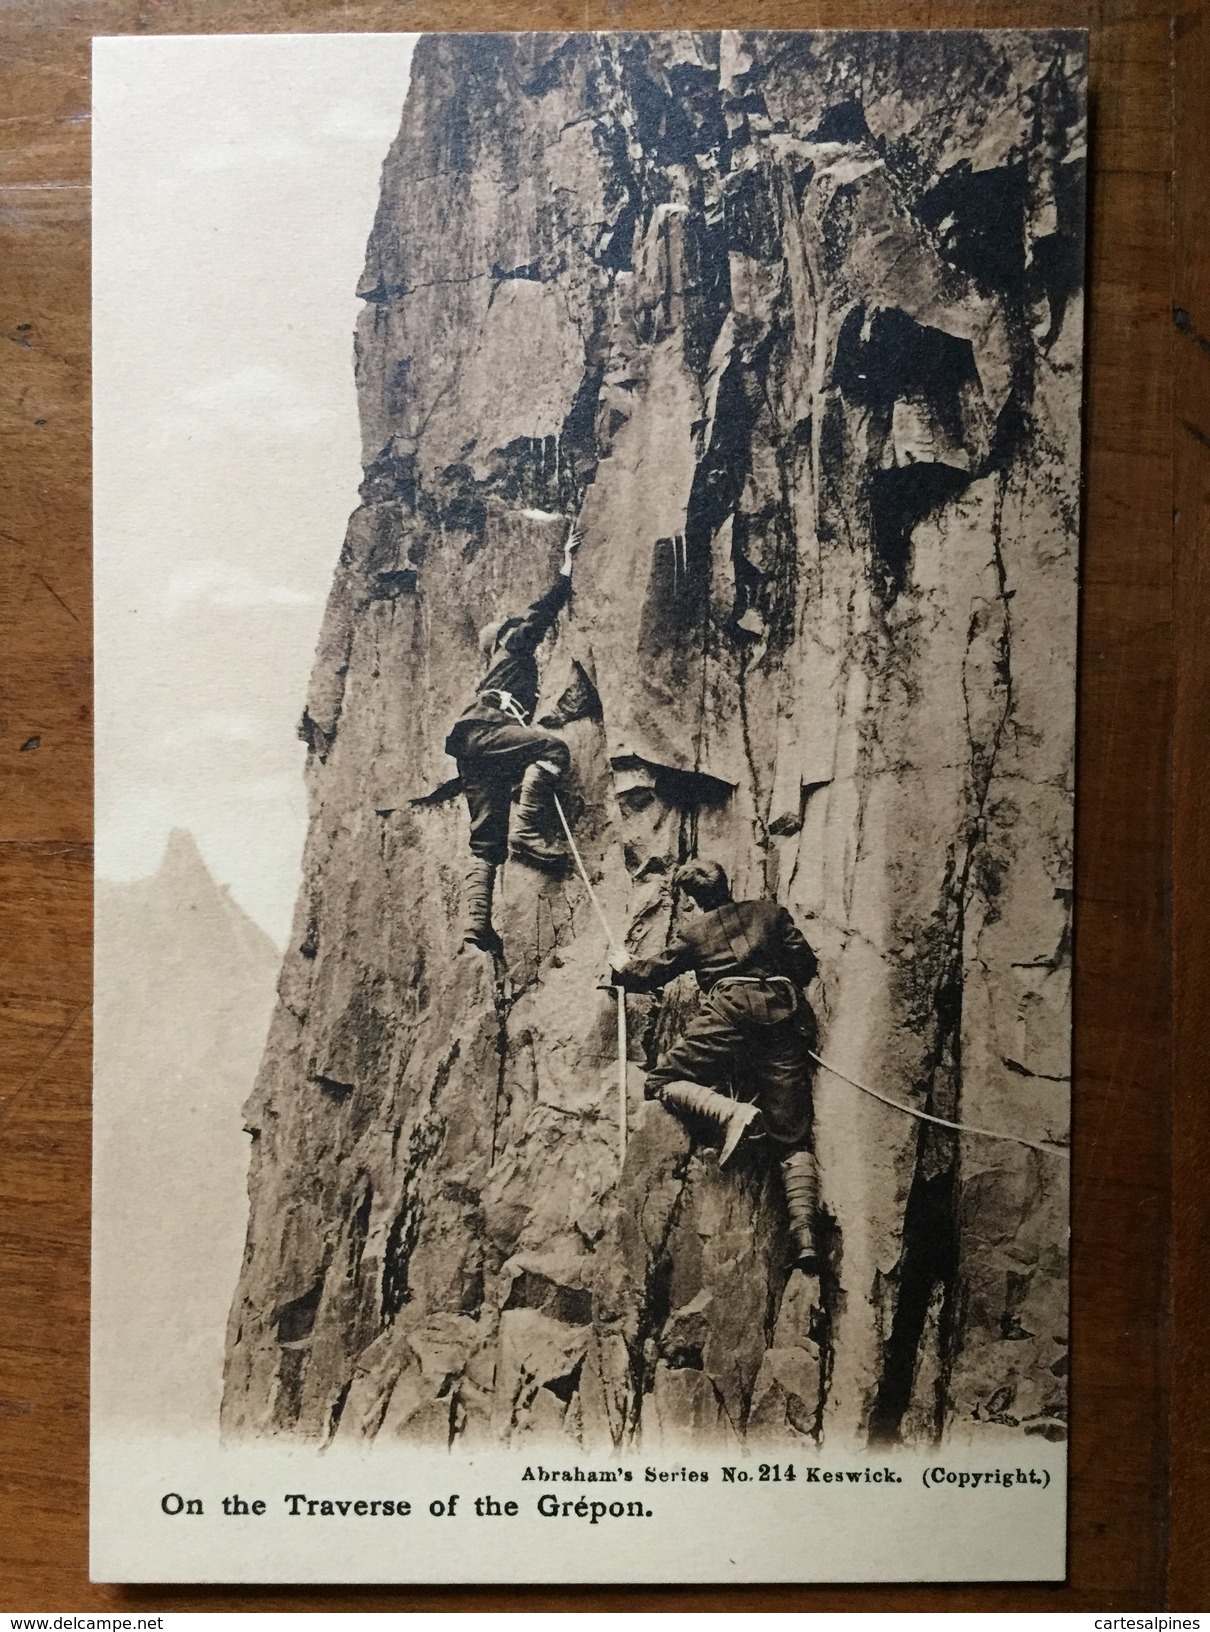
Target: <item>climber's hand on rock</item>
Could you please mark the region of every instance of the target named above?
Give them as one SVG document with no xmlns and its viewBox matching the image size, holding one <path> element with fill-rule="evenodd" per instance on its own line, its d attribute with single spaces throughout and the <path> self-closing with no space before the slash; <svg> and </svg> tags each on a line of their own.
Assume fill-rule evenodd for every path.
<svg viewBox="0 0 1210 1632">
<path fill-rule="evenodd" d="M 570 574 L 574 555 L 580 546 L 583 536 L 578 522 L 571 522 L 565 546 L 562 570 L 563 574 Z"/>
</svg>

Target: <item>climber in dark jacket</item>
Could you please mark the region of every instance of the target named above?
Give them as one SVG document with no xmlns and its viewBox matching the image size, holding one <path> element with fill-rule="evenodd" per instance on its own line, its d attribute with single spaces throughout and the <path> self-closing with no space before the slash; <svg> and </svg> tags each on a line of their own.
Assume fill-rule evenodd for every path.
<svg viewBox="0 0 1210 1632">
<path fill-rule="evenodd" d="M 614 982 L 630 992 L 649 992 L 692 970 L 705 997 L 697 1013 L 648 1075 L 646 1093 L 668 1105 L 710 1118 L 725 1129 L 720 1166 L 729 1160 L 745 1134 L 758 1128 L 780 1148 L 795 1263 L 805 1268 L 814 1264 L 818 1174 L 812 1147 L 812 1088 L 815 1018 L 803 992 L 817 972 L 817 959 L 787 910 L 771 900 L 733 901 L 725 872 L 717 863 L 697 860 L 679 868 L 672 881 L 679 908 L 680 936 L 654 957 L 639 959 L 620 951 L 611 958 Z M 733 1098 L 715 1090 L 731 1084 L 744 1098 Z"/>
<path fill-rule="evenodd" d="M 574 522 L 568 532 L 562 566 L 554 585 L 522 615 L 491 622 L 480 631 L 479 644 L 487 666 L 472 699 L 449 733 L 444 748 L 456 760 L 470 819 L 471 864 L 466 877 L 464 942 L 478 949 L 498 954 L 503 946 L 492 924 L 492 900 L 496 870 L 510 854 L 509 833 L 510 805 L 514 788 L 520 783 L 518 807 L 511 845 L 511 855 L 531 865 L 549 868 L 562 866 L 566 853 L 562 844 L 551 839 L 554 788 L 570 769 L 570 752 L 561 737 L 530 724 L 536 707 L 539 681 L 535 651 L 570 598 L 572 561 L 582 537 Z"/>
</svg>

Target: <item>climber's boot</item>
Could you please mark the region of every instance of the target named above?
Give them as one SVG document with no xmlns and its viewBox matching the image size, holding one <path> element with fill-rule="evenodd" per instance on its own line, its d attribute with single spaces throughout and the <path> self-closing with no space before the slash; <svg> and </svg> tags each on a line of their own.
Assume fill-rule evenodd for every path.
<svg viewBox="0 0 1210 1632">
<path fill-rule="evenodd" d="M 735 1153 L 742 1139 L 760 1119 L 759 1108 L 752 1103 L 733 1099 L 706 1086 L 686 1081 L 675 1081 L 665 1085 L 659 1096 L 663 1102 L 697 1114 L 720 1125 L 724 1132 L 724 1141 L 719 1157 L 719 1168 L 725 1167 Z"/>
<path fill-rule="evenodd" d="M 552 825 L 554 790 L 559 773 L 557 766 L 546 760 L 540 760 L 527 768 L 521 784 L 510 847 L 512 857 L 530 865 L 549 870 L 561 869 L 568 857 L 563 841 L 556 842 L 546 835 Z"/>
<path fill-rule="evenodd" d="M 496 869 L 495 864 L 481 856 L 473 856 L 465 877 L 464 898 L 463 945 L 496 955 L 503 953 L 503 944 L 492 924 L 492 903 Z"/>
<path fill-rule="evenodd" d="M 817 1271 L 819 1256 L 816 1234 L 816 1222 L 819 1200 L 819 1183 L 818 1166 L 813 1152 L 799 1149 L 782 1159 L 781 1168 L 789 1218 L 791 1249 L 790 1265 L 807 1271 Z"/>
</svg>

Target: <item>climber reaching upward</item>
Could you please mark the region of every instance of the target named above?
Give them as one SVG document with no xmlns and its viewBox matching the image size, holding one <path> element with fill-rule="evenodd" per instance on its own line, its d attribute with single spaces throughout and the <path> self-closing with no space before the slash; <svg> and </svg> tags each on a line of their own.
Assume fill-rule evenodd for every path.
<svg viewBox="0 0 1210 1632">
<path fill-rule="evenodd" d="M 492 900 L 496 870 L 508 857 L 510 805 L 514 788 L 521 782 L 518 809 L 511 844 L 511 855 L 531 865 L 547 868 L 562 866 L 566 854 L 561 840 L 552 840 L 554 786 L 571 768 L 567 743 L 551 732 L 532 725 L 539 685 L 536 649 L 569 599 L 573 558 L 582 538 L 575 522 L 569 528 L 561 570 L 552 587 L 523 614 L 489 623 L 479 633 L 479 647 L 487 666 L 472 699 L 449 733 L 444 749 L 456 760 L 470 819 L 471 864 L 466 876 L 464 942 L 478 949 L 498 953 L 503 946 L 492 924 Z"/>
<path fill-rule="evenodd" d="M 651 991 L 693 970 L 705 997 L 699 1010 L 647 1077 L 646 1096 L 717 1122 L 725 1130 L 720 1166 L 728 1162 L 745 1134 L 760 1130 L 779 1148 L 796 1266 L 809 1268 L 816 1260 L 815 1217 L 818 1201 L 818 1173 L 812 1146 L 812 1064 L 809 1051 L 814 1045 L 816 1019 L 802 991 L 814 977 L 818 961 L 787 910 L 772 901 L 734 901 L 724 869 L 712 861 L 695 861 L 680 867 L 672 880 L 680 927 L 679 937 L 654 957 L 637 959 L 620 950 L 611 957 L 614 983 L 629 991 Z M 742 1099 L 715 1091 L 730 1083 Z"/>
</svg>

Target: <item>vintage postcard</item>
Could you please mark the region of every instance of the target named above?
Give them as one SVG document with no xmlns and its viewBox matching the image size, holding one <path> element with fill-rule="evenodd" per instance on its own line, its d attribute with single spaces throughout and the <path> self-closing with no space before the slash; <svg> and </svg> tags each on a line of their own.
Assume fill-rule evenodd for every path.
<svg viewBox="0 0 1210 1632">
<path fill-rule="evenodd" d="M 101 1580 L 410 1582 L 1052 1580 L 1065 1574 L 1071 879 L 1086 100 L 1083 33 L 929 31 L 102 38 L 95 46 L 97 836 L 92 1571 Z"/>
</svg>

